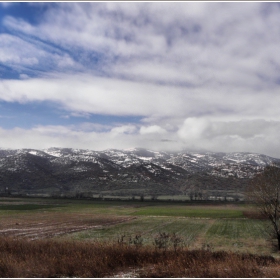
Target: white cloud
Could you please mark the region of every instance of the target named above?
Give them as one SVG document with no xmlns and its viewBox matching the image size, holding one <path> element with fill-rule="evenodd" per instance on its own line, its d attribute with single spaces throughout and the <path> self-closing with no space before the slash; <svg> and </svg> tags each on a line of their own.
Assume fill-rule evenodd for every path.
<svg viewBox="0 0 280 280">
<path fill-rule="evenodd" d="M 197 139 L 204 138 L 204 135 L 203 135 L 206 131 L 209 125 L 209 121 L 207 119 L 195 118 L 187 118 L 184 122 L 183 126 L 179 129 L 178 134 L 180 138 L 186 139 L 189 141 L 196 141 Z"/>
<path fill-rule="evenodd" d="M 0 62 L 6 64 L 20 64 L 18 65 L 25 64 L 30 65 L 39 63 L 38 62 L 38 60 L 34 57 L 34 53 L 36 48 L 32 45 L 27 43 L 19 38 L 10 35 L 4 34 L 0 34 L 1 45 L 0 52 Z M 21 46 L 21 50 L 19 53 L 20 47 L 18 46 Z"/>
<path fill-rule="evenodd" d="M 240 152 L 247 152 L 264 153 L 276 157 L 280 157 L 280 152 L 278 148 L 277 140 L 280 136 L 280 121 L 251 120 L 229 121 L 228 122 L 218 121 L 209 121 L 208 119 L 200 118 L 190 118 L 185 120 L 185 121 L 178 131 L 179 138 L 183 140 L 185 146 L 200 149 L 204 149 L 212 151 L 229 152 L 239 151 Z"/>
<path fill-rule="evenodd" d="M 36 148 L 41 149 L 53 146 L 64 147 L 83 148 L 97 150 L 102 150 L 110 148 L 123 149 L 130 147 L 141 147 L 156 150 L 164 150 L 199 149 L 220 152 L 246 152 L 263 153 L 275 157 L 280 157 L 279 145 L 278 140 L 280 136 L 280 122 L 259 120 L 251 121 L 225 122 L 211 122 L 204 119 L 192 118 L 186 120 L 176 132 L 171 131 L 167 131 L 163 134 L 159 133 L 143 133 L 134 125 L 125 125 L 112 127 L 89 123 L 85 123 L 80 126 L 38 126 L 31 129 L 27 129 L 15 128 L 10 130 L 6 129 L 0 129 L 1 145 L 2 148 Z"/>
<path fill-rule="evenodd" d="M 180 98 L 182 94 L 182 90 L 176 90 L 176 88 L 166 88 L 154 85 L 142 83 L 137 83 L 105 78 L 98 78 L 93 76 L 83 75 L 78 75 L 74 76 L 62 76 L 54 78 L 45 79 L 13 80 L 0 81 L 0 99 L 9 102 L 53 101 L 62 104 L 66 109 L 78 112 L 101 114 L 120 115 L 160 115 L 163 110 L 165 115 L 172 115 L 175 107 L 182 112 L 183 108 Z M 170 91 L 174 91 L 174 95 L 169 94 Z M 151 102 L 155 98 L 157 102 Z"/>
<path fill-rule="evenodd" d="M 113 137 L 114 136 L 121 134 L 131 134 L 135 132 L 136 132 L 136 127 L 132 125 L 122 125 L 124 126 L 120 126 L 112 128 L 111 132 Z"/>
<path fill-rule="evenodd" d="M 157 125 L 153 125 L 149 126 L 141 126 L 139 133 L 144 135 L 145 134 L 152 134 L 157 133 L 162 134 L 166 133 L 166 130 Z"/>
<path fill-rule="evenodd" d="M 56 147 L 64 147 L 83 148 L 97 150 L 102 150 L 110 148 L 124 149 L 131 146 L 136 147 L 152 148 L 156 150 L 166 148 L 166 143 L 160 141 L 160 139 L 155 139 L 140 135 L 132 125 L 128 125 L 126 126 L 116 127 L 106 132 L 86 131 L 82 131 L 77 128 L 58 126 L 39 126 L 32 129 L 27 129 L 15 128 L 11 130 L 0 129 L 1 145 L 2 148 L 34 148 L 41 149 L 55 146 Z M 174 143 L 170 143 L 173 149 L 175 148 Z M 92 128 L 94 126 L 89 125 L 87 126 Z"/>
<path fill-rule="evenodd" d="M 238 120 L 243 118 L 254 119 L 270 119 L 278 120 L 280 116 L 278 105 L 280 102 L 280 97 L 278 93 L 278 88 L 271 88 L 269 92 L 265 90 L 251 90 L 244 88 L 212 87 L 206 88 L 202 87 L 190 88 L 135 82 L 110 78 L 104 78 L 88 75 L 56 75 L 56 77 L 42 78 L 36 78 L 24 80 L 4 80 L 0 81 L 0 100 L 8 102 L 19 102 L 24 103 L 38 101 L 50 101 L 55 102 L 67 110 L 73 113 L 85 115 L 89 113 L 96 114 L 113 115 L 142 116 L 146 118 L 178 118 L 197 117 L 202 116 L 210 118 L 225 118 Z"/>
</svg>

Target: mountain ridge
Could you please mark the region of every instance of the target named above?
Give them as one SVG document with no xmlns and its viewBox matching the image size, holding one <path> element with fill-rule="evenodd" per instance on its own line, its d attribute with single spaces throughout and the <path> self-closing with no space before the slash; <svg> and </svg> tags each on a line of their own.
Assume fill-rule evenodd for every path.
<svg viewBox="0 0 280 280">
<path fill-rule="evenodd" d="M 94 195 L 128 195 L 132 196 L 139 195 L 191 195 L 191 193 L 206 192 L 208 196 L 216 192 L 230 194 L 243 192 L 250 179 L 263 170 L 265 166 L 272 164 L 280 165 L 280 159 L 256 153 L 241 153 L 189 152 L 184 151 L 178 152 L 156 151 L 140 148 L 134 148 L 122 150 L 110 149 L 99 151 L 84 149 L 62 148 L 53 147 L 46 149 L 0 149 L 0 193 L 6 193 L 8 188 L 10 194 L 31 194 L 66 195 L 73 196 L 79 193 L 90 197 Z"/>
</svg>

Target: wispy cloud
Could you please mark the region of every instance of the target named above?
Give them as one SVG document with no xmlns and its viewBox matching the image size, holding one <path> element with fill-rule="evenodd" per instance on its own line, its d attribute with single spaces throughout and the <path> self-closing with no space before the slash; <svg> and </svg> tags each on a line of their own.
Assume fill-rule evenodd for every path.
<svg viewBox="0 0 280 280">
<path fill-rule="evenodd" d="M 248 118 L 262 118 L 279 119 L 279 113 L 278 106 L 280 99 L 277 87 L 271 88 L 269 92 L 260 89 L 256 90 L 242 88 L 212 87 L 206 88 L 200 87 L 192 88 L 177 86 L 171 86 L 147 83 L 134 82 L 112 78 L 91 76 L 92 75 L 56 75 L 56 77 L 26 79 L 22 80 L 4 80 L 0 81 L 0 99 L 7 102 L 19 102 L 50 101 L 58 103 L 66 109 L 76 114 L 84 115 L 91 113 L 109 115 L 135 115 L 149 117 L 155 116 L 160 118 L 169 117 L 178 117 L 185 118 L 191 116 L 202 116 L 212 118 L 229 118 L 233 119 Z"/>
</svg>

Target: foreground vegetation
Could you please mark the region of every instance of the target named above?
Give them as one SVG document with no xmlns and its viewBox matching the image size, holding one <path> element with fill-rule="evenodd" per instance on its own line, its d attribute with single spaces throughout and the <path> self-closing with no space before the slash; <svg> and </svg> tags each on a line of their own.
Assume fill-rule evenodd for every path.
<svg viewBox="0 0 280 280">
<path fill-rule="evenodd" d="M 164 250 L 158 249 L 148 246 L 143 247 L 120 244 L 114 244 L 79 242 L 72 242 L 48 240 L 40 240 L 34 241 L 5 239 L 0 238 L 0 277 L 22 277 L 26 278 L 37 277 L 125 277 L 209 277 L 236 277 L 240 278 L 249 277 L 280 277 L 280 263 L 272 257 L 258 256 L 247 254 L 242 254 L 230 253 L 222 251 L 218 252 L 212 252 L 208 250 L 194 250 L 190 251 L 181 249 L 177 250 Z"/>
<path fill-rule="evenodd" d="M 268 240 L 267 230 L 268 224 L 266 220 L 257 219 L 256 213 L 250 205 L 239 203 L 215 203 L 207 204 L 199 203 L 100 201 L 53 199 L 0 198 L 0 277 L 109 277 L 114 276 L 127 277 L 280 277 L 278 255 Z"/>
</svg>

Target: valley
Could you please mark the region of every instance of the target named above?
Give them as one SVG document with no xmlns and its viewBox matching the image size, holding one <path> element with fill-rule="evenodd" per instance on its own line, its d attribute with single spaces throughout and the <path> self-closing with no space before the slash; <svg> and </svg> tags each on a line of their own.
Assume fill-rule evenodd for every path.
<svg viewBox="0 0 280 280">
<path fill-rule="evenodd" d="M 279 255 L 274 245 L 275 241 L 269 237 L 269 222 L 261 217 L 254 206 L 246 201 L 245 191 L 252 178 L 270 164 L 280 165 L 280 160 L 265 155 L 248 153 L 175 152 L 162 152 L 140 149 L 93 151 L 89 150 L 58 148 L 52 148 L 44 150 L 24 149 L 10 150 L 0 148 L 0 246 L 1 250 L 0 277 L 184 277 L 279 277 Z"/>
</svg>

